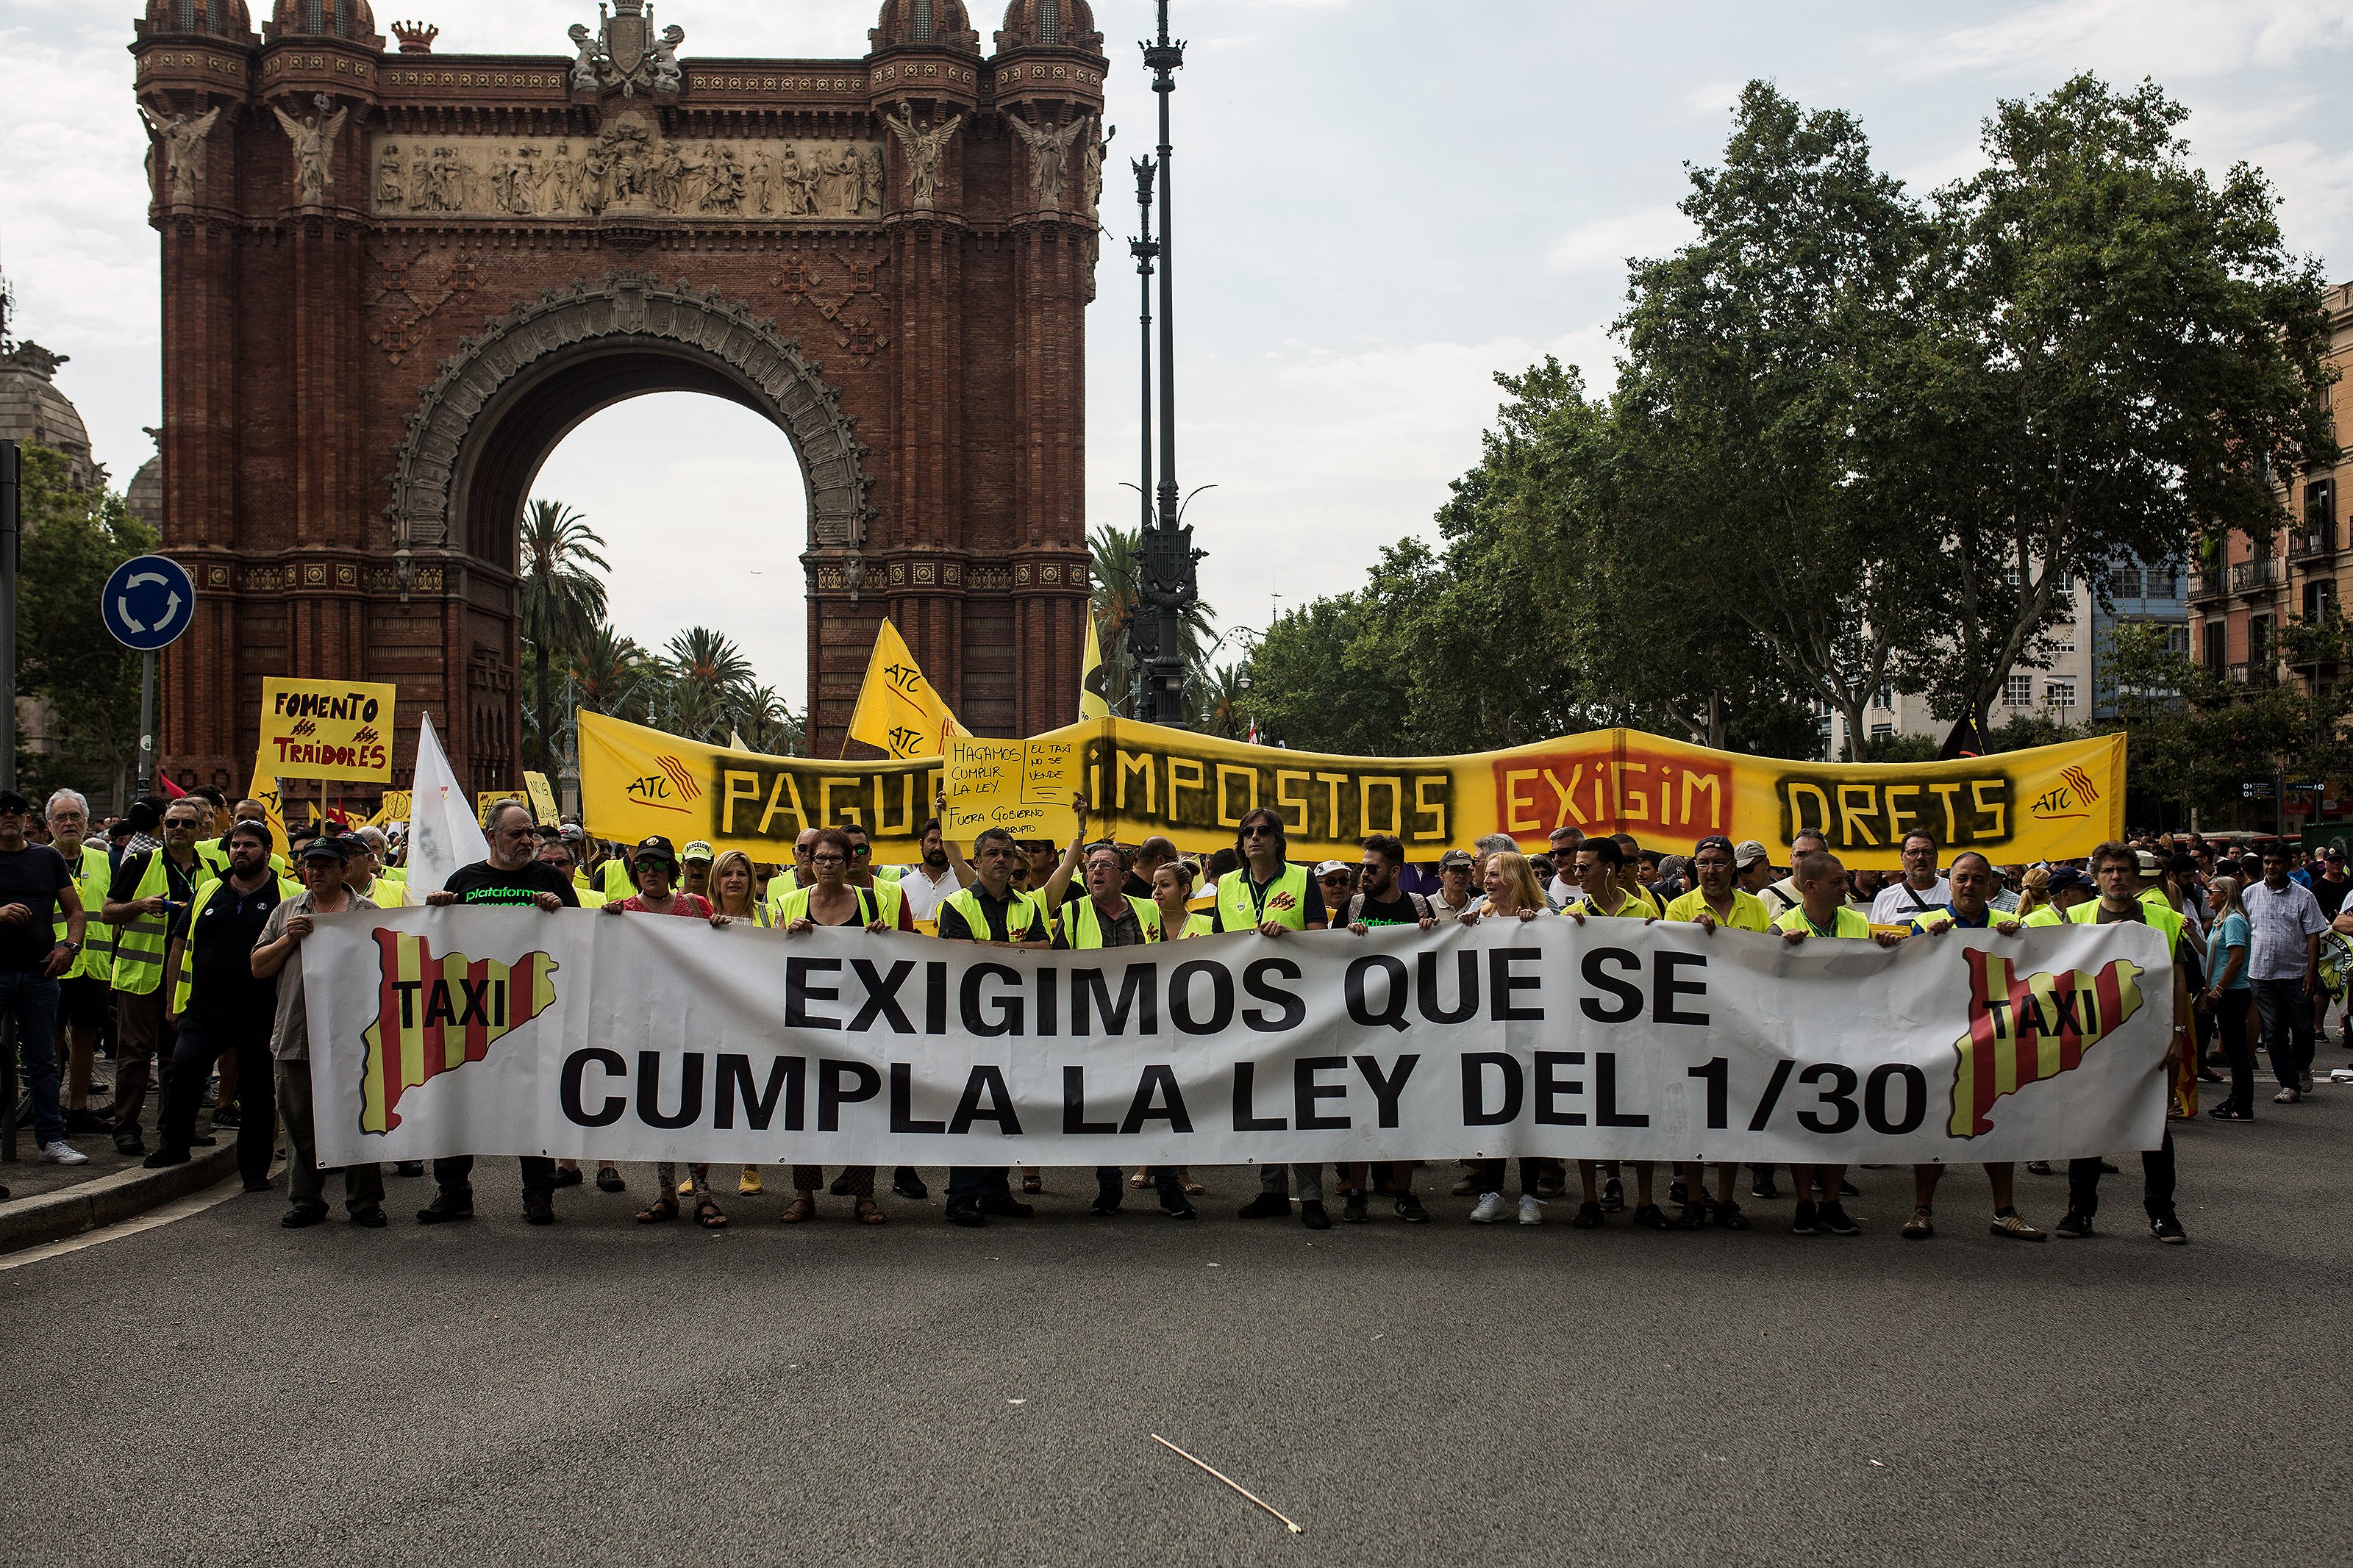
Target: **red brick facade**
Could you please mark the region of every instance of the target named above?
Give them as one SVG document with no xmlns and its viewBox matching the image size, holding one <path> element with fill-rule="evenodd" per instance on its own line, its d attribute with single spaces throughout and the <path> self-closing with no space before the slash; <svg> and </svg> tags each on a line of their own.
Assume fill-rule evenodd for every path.
<svg viewBox="0 0 2353 1568">
<path fill-rule="evenodd" d="M 461 777 L 488 789 L 520 780 L 515 527 L 532 478 L 554 444 L 596 409 L 648 390 L 701 389 L 763 411 L 790 435 L 807 476 L 812 742 L 820 756 L 839 751 L 876 626 L 886 613 L 976 732 L 1030 733 L 1074 718 L 1088 582 L 1084 510 L 1084 312 L 1092 297 L 1103 56 L 1084 0 L 1018 0 L 986 58 L 957 0 L 889 0 L 865 59 L 785 62 L 684 58 L 669 79 L 622 35 L 602 59 L 439 55 L 411 31 L 389 51 L 362 0 L 286 0 L 259 37 L 232 0 L 152 0 L 134 43 L 138 98 L 156 126 L 152 218 L 163 239 L 164 543 L 199 582 L 197 626 L 165 658 L 165 766 L 243 784 L 257 742 L 260 681 L 278 673 L 397 683 L 406 763 L 418 712 L 430 710 Z"/>
</svg>

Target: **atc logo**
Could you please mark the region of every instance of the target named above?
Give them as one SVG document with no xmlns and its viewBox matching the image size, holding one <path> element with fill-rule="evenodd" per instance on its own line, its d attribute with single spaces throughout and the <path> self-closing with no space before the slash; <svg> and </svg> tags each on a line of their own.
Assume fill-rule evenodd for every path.
<svg viewBox="0 0 2353 1568">
<path fill-rule="evenodd" d="M 2061 772 L 2061 784 L 2035 797 L 2030 807 L 2032 816 L 2041 821 L 2083 820 L 2091 815 L 2089 808 L 2102 799 L 2099 788 L 2088 772 L 2079 765 L 2069 765 Z"/>
<path fill-rule="evenodd" d="M 531 952 L 512 964 L 452 952 L 436 958 L 426 937 L 379 930 L 373 934 L 380 951 L 379 1013 L 363 1036 L 365 1047 L 360 1124 L 363 1132 L 385 1134 L 402 1123 L 396 1109 L 404 1094 L 441 1074 L 485 1058 L 491 1045 L 533 1020 L 551 1005 L 556 996 L 551 977 L 559 966 L 545 952 Z"/>
<path fill-rule="evenodd" d="M 1948 1132 L 1964 1140 L 1994 1131 L 1989 1116 L 1997 1100 L 2031 1084 L 2054 1079 L 2080 1065 L 2085 1053 L 2127 1021 L 2142 1005 L 2139 965 L 2116 959 L 2093 974 L 2074 970 L 2015 976 L 2009 960 L 1988 951 L 1968 952 L 1971 990 L 1968 1035 L 1956 1042 L 1957 1066 Z"/>
</svg>

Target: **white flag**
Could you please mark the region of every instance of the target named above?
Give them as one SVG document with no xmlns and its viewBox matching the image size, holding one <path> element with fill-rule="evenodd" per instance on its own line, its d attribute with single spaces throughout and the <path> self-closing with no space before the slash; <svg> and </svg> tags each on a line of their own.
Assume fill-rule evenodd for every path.
<svg viewBox="0 0 2353 1568">
<path fill-rule="evenodd" d="M 461 789 L 435 735 L 428 713 L 421 717 L 409 814 L 409 889 L 417 896 L 442 890 L 448 877 L 460 868 L 488 858 L 489 847 L 467 794 Z"/>
</svg>

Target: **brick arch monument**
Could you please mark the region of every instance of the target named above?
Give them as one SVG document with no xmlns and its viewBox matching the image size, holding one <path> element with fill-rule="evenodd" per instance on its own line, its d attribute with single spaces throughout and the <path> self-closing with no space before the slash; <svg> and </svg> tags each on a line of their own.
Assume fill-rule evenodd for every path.
<svg viewBox="0 0 2353 1568">
<path fill-rule="evenodd" d="M 397 22 L 389 49 L 364 0 L 283 0 L 257 34 L 241 0 L 150 0 L 132 47 L 163 259 L 164 541 L 200 584 L 197 626 L 165 658 L 163 754 L 167 772 L 243 780 L 255 749 L 261 680 L 278 673 L 397 683 L 405 731 L 429 709 L 461 775 L 481 789 L 514 784 L 521 772 L 515 531 L 530 484 L 554 445 L 589 414 L 648 391 L 699 390 L 754 407 L 787 434 L 807 484 L 811 736 L 820 756 L 839 751 L 876 626 L 889 614 L 969 726 L 982 733 L 1028 733 L 1075 718 L 1088 581 L 1083 497 L 1085 309 L 1092 299 L 1103 152 L 1102 41 L 1083 0 L 1016 0 L 986 58 L 959 0 L 889 0 L 859 60 L 704 59 L 635 0 L 543 58 L 448 54 L 431 26 Z M 599 518 L 607 533 L 661 522 Z"/>
</svg>

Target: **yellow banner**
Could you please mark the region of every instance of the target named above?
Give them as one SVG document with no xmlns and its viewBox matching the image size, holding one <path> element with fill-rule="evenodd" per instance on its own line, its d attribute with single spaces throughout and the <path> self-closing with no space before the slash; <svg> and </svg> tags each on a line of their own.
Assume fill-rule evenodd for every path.
<svg viewBox="0 0 2353 1568">
<path fill-rule="evenodd" d="M 277 778 L 269 773 L 263 762 L 258 757 L 253 778 L 246 798 L 258 802 L 265 807 L 272 840 L 272 853 L 282 858 L 289 851 L 290 845 L 288 830 L 283 815 L 282 787 Z"/>
<path fill-rule="evenodd" d="M 895 761 L 943 757 L 948 739 L 968 734 L 925 677 L 892 621 L 886 617 L 881 624 L 848 733 L 849 738 L 881 749 Z"/>
<path fill-rule="evenodd" d="M 1895 868 L 1905 833 L 1926 831 L 1940 844 L 1940 858 L 1973 847 L 2000 864 L 2079 857 L 2122 831 L 2126 752 L 2122 735 L 1952 762 L 1883 765 L 1804 763 L 1717 752 L 1626 729 L 1596 731 L 1493 752 L 1436 758 L 1366 759 L 1247 745 L 1128 721 L 1102 719 L 1035 738 L 1079 743 L 1096 827 L 1129 843 L 1157 833 L 1193 851 L 1231 847 L 1241 814 L 1265 805 L 1285 820 L 1292 860 L 1354 856 L 1370 833 L 1397 834 L 1416 861 L 1500 831 L 1534 848 L 1564 824 L 1591 835 L 1627 831 L 1646 847 L 1683 852 L 1709 833 L 1763 842 L 1781 865 L 1798 830 L 1820 829 L 1850 867 Z M 941 761 L 833 763 L 732 752 L 581 711 L 583 811 L 589 832 L 627 842 L 658 832 L 782 863 L 803 827 L 855 822 L 869 828 L 880 864 L 911 864 L 943 772 Z"/>
<path fill-rule="evenodd" d="M 542 826 L 556 826 L 559 821 L 559 810 L 550 782 L 544 774 L 534 771 L 526 771 L 523 775 L 537 823 Z"/>
<path fill-rule="evenodd" d="M 1021 841 L 1067 842 L 1076 831 L 1073 798 L 1084 791 L 1084 728 L 1076 726 L 1077 733 L 1066 732 L 1027 741 L 952 738 L 948 742 L 944 784 L 947 800 L 943 817 L 944 837 L 949 841 L 967 845 L 988 828 L 1002 828 Z"/>
<path fill-rule="evenodd" d="M 264 681 L 259 752 L 264 767 L 277 777 L 389 783 L 391 776 L 390 736 L 393 732 L 396 689 L 394 685 L 270 678 Z"/>
<path fill-rule="evenodd" d="M 410 811 L 411 791 L 393 790 L 384 794 L 377 812 L 369 820 L 369 825 L 382 826 L 394 822 L 404 822 L 408 818 Z"/>
</svg>

